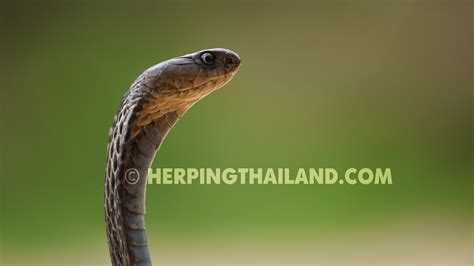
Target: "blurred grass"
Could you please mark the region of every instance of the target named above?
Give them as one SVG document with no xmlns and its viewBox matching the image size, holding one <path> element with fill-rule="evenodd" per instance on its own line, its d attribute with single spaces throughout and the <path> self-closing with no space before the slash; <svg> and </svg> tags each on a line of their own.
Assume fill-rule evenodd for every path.
<svg viewBox="0 0 474 266">
<path fill-rule="evenodd" d="M 431 213 L 462 221 L 467 231 L 472 224 L 472 96 L 473 80 L 472 3 L 462 1 L 304 2 L 230 2 L 222 5 L 212 2 L 144 2 L 140 4 L 83 2 L 31 2 L 8 2 L 2 12 L 3 51 L 1 103 L 1 241 L 3 257 L 40 244 L 46 248 L 61 242 L 64 246 L 105 242 L 102 203 L 107 134 L 121 97 L 135 77 L 147 67 L 165 59 L 208 47 L 226 47 L 239 52 L 243 62 L 240 73 L 230 84 L 194 107 L 169 135 L 153 163 L 155 167 L 333 167 L 341 171 L 349 167 L 392 167 L 394 186 L 148 186 L 148 221 L 151 243 L 162 235 L 177 235 L 243 233 L 256 239 L 268 236 L 336 232 L 345 229 L 354 231 L 417 214 Z"/>
</svg>

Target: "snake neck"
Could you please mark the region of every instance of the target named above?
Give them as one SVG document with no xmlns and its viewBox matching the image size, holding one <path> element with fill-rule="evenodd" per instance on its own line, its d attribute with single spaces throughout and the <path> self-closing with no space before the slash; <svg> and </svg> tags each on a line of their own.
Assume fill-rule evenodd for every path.
<svg viewBox="0 0 474 266">
<path fill-rule="evenodd" d="M 144 125 L 137 125 L 143 115 L 142 107 L 144 99 L 134 99 L 126 96 L 115 119 L 109 138 L 107 166 L 105 182 L 105 215 L 110 255 L 113 265 L 151 265 L 147 242 L 144 217 L 145 213 L 145 199 L 148 170 L 164 138 L 180 117 L 176 112 L 169 112 L 164 114 Z"/>
</svg>

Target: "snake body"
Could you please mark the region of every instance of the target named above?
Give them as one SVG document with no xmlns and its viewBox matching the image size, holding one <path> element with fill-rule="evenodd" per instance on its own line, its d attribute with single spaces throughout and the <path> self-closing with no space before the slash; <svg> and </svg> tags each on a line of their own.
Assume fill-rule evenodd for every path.
<svg viewBox="0 0 474 266">
<path fill-rule="evenodd" d="M 197 52 L 165 61 L 149 68 L 138 77 L 124 96 L 110 131 L 105 179 L 105 194 L 104 199 L 105 217 L 107 236 L 112 265 L 151 265 L 145 229 L 145 198 L 148 170 L 156 153 L 167 134 L 188 109 L 200 100 L 212 92 L 223 86 L 234 77 L 240 65 L 240 59 L 237 54 L 227 49 L 216 48 Z"/>
</svg>

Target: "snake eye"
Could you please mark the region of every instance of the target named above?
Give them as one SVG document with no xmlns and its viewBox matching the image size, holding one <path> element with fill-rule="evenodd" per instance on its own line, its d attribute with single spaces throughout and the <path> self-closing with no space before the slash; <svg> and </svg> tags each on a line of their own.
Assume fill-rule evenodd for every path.
<svg viewBox="0 0 474 266">
<path fill-rule="evenodd" d="M 208 52 L 206 52 L 202 54 L 201 57 L 202 62 L 203 62 L 208 65 L 212 65 L 215 61 L 215 58 L 213 54 Z"/>
</svg>

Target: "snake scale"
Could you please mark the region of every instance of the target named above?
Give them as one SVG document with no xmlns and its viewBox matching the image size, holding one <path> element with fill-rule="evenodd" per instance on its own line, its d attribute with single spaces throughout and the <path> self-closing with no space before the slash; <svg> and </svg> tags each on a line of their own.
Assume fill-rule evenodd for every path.
<svg viewBox="0 0 474 266">
<path fill-rule="evenodd" d="M 104 206 L 107 237 L 112 265 L 151 265 L 145 229 L 145 198 L 148 169 L 166 135 L 177 122 L 193 105 L 212 92 L 222 87 L 234 77 L 240 67 L 240 58 L 235 52 L 220 48 L 214 48 L 201 51 L 167 60 L 151 67 L 143 72 L 133 83 L 123 98 L 109 134 L 109 138 L 105 182 Z"/>
</svg>

